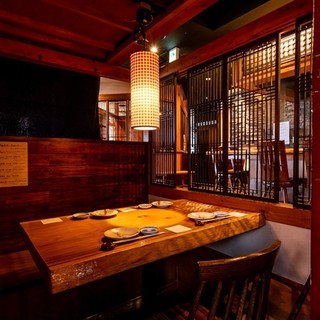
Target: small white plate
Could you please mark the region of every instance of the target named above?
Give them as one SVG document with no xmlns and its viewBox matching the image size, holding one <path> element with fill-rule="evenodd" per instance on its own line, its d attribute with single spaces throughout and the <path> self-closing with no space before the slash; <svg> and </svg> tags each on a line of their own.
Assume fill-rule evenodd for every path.
<svg viewBox="0 0 320 320">
<path fill-rule="evenodd" d="M 141 234 L 145 235 L 154 234 L 158 233 L 159 232 L 159 228 L 155 226 L 145 226 L 140 229 Z"/>
<path fill-rule="evenodd" d="M 191 212 L 193 213 L 189 213 L 188 216 L 191 219 L 197 220 L 201 220 L 212 219 L 216 217 L 216 215 L 214 213 L 210 212 Z"/>
<path fill-rule="evenodd" d="M 137 206 L 141 209 L 148 209 L 152 207 L 152 204 L 146 203 L 144 204 L 140 204 Z"/>
<path fill-rule="evenodd" d="M 110 229 L 104 232 L 104 236 L 111 239 L 115 240 L 122 239 L 132 238 L 139 235 L 140 231 L 138 228 L 128 227 L 119 227 L 111 229 Z"/>
<path fill-rule="evenodd" d="M 166 208 L 172 205 L 173 203 L 169 201 L 156 201 L 152 202 L 152 205 L 159 208 Z"/>
<path fill-rule="evenodd" d="M 79 220 L 88 218 L 89 217 L 89 213 L 84 212 L 82 213 L 76 213 L 72 215 L 72 218 L 75 219 Z"/>
<path fill-rule="evenodd" d="M 110 218 L 116 216 L 118 213 L 118 211 L 113 209 L 100 209 L 102 210 L 97 210 L 90 213 L 90 214 L 92 217 L 101 218 Z"/>
</svg>

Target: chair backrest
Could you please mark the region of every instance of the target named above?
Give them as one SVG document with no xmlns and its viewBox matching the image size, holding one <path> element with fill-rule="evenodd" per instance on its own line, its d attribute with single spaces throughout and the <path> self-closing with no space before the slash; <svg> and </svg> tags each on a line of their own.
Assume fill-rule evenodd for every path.
<svg viewBox="0 0 320 320">
<path fill-rule="evenodd" d="M 219 154 L 218 155 L 214 157 L 214 167 L 215 173 L 216 175 L 224 173 L 223 172 L 223 167 L 224 169 L 222 156 L 223 155 Z M 228 159 L 227 162 L 227 169 L 228 171 L 233 169 L 232 159 Z"/>
<path fill-rule="evenodd" d="M 273 183 L 275 179 L 275 159 L 276 141 L 263 141 L 260 152 L 260 158 L 262 169 L 262 180 L 268 182 Z M 287 158 L 286 153 L 284 141 L 280 140 L 278 143 L 279 165 L 279 182 L 280 186 L 285 184 L 289 184 L 290 179 L 289 178 Z"/>
<path fill-rule="evenodd" d="M 245 164 L 245 159 L 238 159 L 236 158 L 232 160 L 233 170 L 236 172 L 242 172 L 244 170 Z"/>
<path fill-rule="evenodd" d="M 199 284 L 192 307 L 188 316 L 188 320 L 194 319 L 199 305 L 205 305 L 209 308 L 208 320 L 219 319 L 242 319 L 243 315 L 246 315 L 245 320 L 262 320 L 266 318 L 270 281 L 271 275 L 276 255 L 279 249 L 281 242 L 276 239 L 268 248 L 248 255 L 239 257 L 198 262 L 199 270 Z"/>
<path fill-rule="evenodd" d="M 305 139 L 302 145 L 303 149 L 303 158 L 305 167 L 306 175 L 309 184 L 311 183 L 312 175 L 312 149 L 311 140 L 309 139 Z"/>
<path fill-rule="evenodd" d="M 289 179 L 288 165 L 286 152 L 284 140 L 280 140 L 278 145 L 279 155 L 279 179 L 280 183 L 287 182 L 291 179 Z"/>
</svg>

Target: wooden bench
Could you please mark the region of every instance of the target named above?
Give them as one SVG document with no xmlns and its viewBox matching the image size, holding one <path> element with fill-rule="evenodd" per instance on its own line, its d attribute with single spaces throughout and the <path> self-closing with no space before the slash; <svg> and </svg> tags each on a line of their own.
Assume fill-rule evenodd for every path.
<svg viewBox="0 0 320 320">
<path fill-rule="evenodd" d="M 0 255 L 0 290 L 20 285 L 29 282 L 40 279 L 39 271 L 28 249 L 21 251 Z"/>
</svg>

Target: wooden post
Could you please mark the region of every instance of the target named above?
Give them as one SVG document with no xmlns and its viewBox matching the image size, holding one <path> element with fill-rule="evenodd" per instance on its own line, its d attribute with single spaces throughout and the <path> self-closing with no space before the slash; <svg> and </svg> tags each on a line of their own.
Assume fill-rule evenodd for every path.
<svg viewBox="0 0 320 320">
<path fill-rule="evenodd" d="M 320 319 L 320 306 L 319 302 L 320 298 L 320 224 L 320 197 L 318 195 L 320 191 L 320 169 L 320 165 L 320 143 L 318 139 L 320 135 L 320 128 L 318 124 L 320 120 L 320 3 L 318 0 L 314 0 L 314 32 L 313 65 L 312 93 L 313 105 L 313 135 L 315 138 L 313 141 L 313 171 L 312 176 L 313 190 L 311 214 L 312 223 L 311 224 L 311 270 L 312 268 L 311 277 L 311 319 Z"/>
</svg>

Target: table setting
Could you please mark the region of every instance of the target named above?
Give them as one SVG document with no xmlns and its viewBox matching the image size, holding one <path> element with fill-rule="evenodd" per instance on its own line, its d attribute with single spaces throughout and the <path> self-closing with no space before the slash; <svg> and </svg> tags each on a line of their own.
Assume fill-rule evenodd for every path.
<svg viewBox="0 0 320 320">
<path fill-rule="evenodd" d="M 30 245 L 30 249 L 38 262 L 43 276 L 50 287 L 51 293 L 56 293 L 105 277 L 160 259 L 212 243 L 259 227 L 265 223 L 261 213 L 237 212 L 229 208 L 211 205 L 189 200 L 180 199 L 167 202 L 154 202 L 112 209 L 98 209 L 91 212 L 80 212 L 69 215 L 39 220 L 22 222 L 21 226 Z"/>
<path fill-rule="evenodd" d="M 141 240 L 163 234 L 166 232 L 164 231 L 160 231 L 160 227 L 153 225 L 146 225 L 141 227 L 125 226 L 118 226 L 104 231 L 100 250 L 104 251 L 113 250 L 118 246 L 123 244 Z M 72 215 L 72 219 L 77 220 L 82 220 L 87 218 L 102 219 L 110 219 L 116 217 L 119 212 L 130 212 L 136 210 L 147 210 L 153 208 L 162 209 L 166 209 L 172 206 L 174 202 L 163 200 L 160 200 L 149 203 L 143 203 L 136 206 L 116 209 L 101 209 L 90 212 L 86 212 L 76 213 Z M 225 211 L 204 211 L 208 209 L 204 206 L 203 211 L 198 211 L 188 213 L 187 216 L 192 222 L 193 220 L 195 226 L 203 226 L 208 223 L 228 218 L 232 215 Z M 189 227 L 178 224 L 167 227 L 165 230 L 175 233 L 179 233 L 193 230 Z"/>
</svg>

